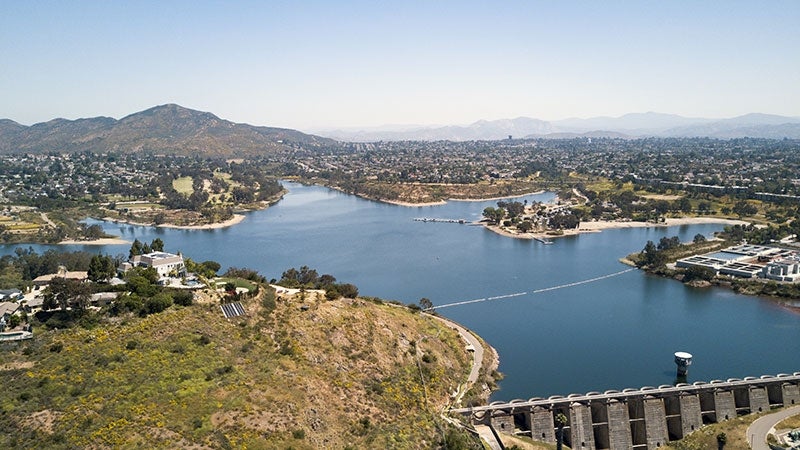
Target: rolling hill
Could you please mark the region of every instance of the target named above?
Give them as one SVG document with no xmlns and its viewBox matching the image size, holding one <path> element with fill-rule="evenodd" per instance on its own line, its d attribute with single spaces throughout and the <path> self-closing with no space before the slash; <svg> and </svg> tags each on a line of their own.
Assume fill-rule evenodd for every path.
<svg viewBox="0 0 800 450">
<path fill-rule="evenodd" d="M 84 118 L 75 120 L 57 119 L 29 126 L 25 126 L 8 119 L 0 120 L 0 153 L 13 153 L 72 152 L 89 151 L 98 153 L 109 152 L 148 152 L 161 154 L 194 155 L 213 157 L 227 157 L 250 156 L 285 150 L 295 147 L 318 148 L 338 145 L 336 141 L 283 128 L 261 127 L 227 121 L 207 112 L 196 111 L 173 104 L 166 104 L 135 113 L 118 120 L 107 117 Z"/>
</svg>

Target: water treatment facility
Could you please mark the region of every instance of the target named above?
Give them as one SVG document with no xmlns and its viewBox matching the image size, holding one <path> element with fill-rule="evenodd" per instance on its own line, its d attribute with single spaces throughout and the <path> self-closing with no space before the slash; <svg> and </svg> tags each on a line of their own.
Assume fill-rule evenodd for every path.
<svg viewBox="0 0 800 450">
<path fill-rule="evenodd" d="M 692 256 L 677 260 L 676 267 L 687 269 L 693 267 L 700 267 L 710 269 L 717 275 L 725 275 L 743 278 L 759 278 L 787 282 L 800 282 L 800 251 L 777 247 L 747 244 L 741 244 L 710 253 Z"/>
</svg>

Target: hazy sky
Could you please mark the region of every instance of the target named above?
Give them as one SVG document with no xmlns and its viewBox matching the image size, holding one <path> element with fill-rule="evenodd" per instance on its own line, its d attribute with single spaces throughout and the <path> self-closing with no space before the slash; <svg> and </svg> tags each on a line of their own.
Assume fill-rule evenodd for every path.
<svg viewBox="0 0 800 450">
<path fill-rule="evenodd" d="M 116 118 L 160 104 L 173 103 L 210 112 L 232 121 L 300 129 L 391 124 L 462 124 L 477 120 L 529 116 L 548 120 L 653 111 L 703 117 L 728 117 L 753 112 L 800 116 L 800 1 L 497 1 L 253 1 L 45 1 L 5 0 L 0 2 L 0 116 L 28 125 L 58 117 L 71 119 L 104 115 Z"/>
</svg>

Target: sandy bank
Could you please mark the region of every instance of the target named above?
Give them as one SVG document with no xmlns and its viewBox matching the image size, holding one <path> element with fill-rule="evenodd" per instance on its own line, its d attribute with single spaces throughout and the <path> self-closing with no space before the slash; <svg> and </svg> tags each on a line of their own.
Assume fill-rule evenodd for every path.
<svg viewBox="0 0 800 450">
<path fill-rule="evenodd" d="M 511 196 L 507 196 L 486 198 L 466 199 L 452 198 L 448 198 L 448 200 L 443 200 L 435 202 L 416 203 L 393 200 L 377 199 L 377 201 L 405 207 L 413 207 L 432 206 L 445 205 L 448 201 L 459 202 L 478 202 L 495 201 L 525 197 L 525 196 L 541 194 L 547 191 L 541 191 L 534 192 Z"/>
<path fill-rule="evenodd" d="M 605 229 L 628 228 L 653 227 L 663 227 L 685 225 L 700 224 L 717 223 L 727 225 L 744 225 L 749 222 L 731 219 L 708 217 L 686 217 L 684 218 L 668 218 L 662 223 L 637 222 L 633 221 L 601 221 L 581 222 L 578 229 L 580 231 L 597 231 Z"/>
<path fill-rule="evenodd" d="M 217 229 L 229 227 L 237 224 L 241 222 L 245 219 L 245 216 L 241 214 L 234 214 L 233 217 L 223 222 L 216 223 L 212 224 L 196 225 L 181 226 L 172 224 L 165 224 L 157 225 L 160 227 L 178 229 L 201 230 Z"/>
<path fill-rule="evenodd" d="M 406 207 L 419 207 L 436 206 L 445 205 L 447 202 L 443 200 L 441 201 L 433 202 L 415 203 L 399 201 L 391 200 L 384 200 L 382 199 L 377 201 L 394 205 Z"/>
<path fill-rule="evenodd" d="M 144 226 L 148 227 L 153 226 L 165 228 L 196 230 L 204 230 L 224 228 L 238 224 L 245 219 L 245 216 L 241 214 L 234 214 L 232 218 L 222 222 L 212 224 L 196 225 L 190 225 L 184 226 L 167 223 L 156 225 L 149 223 L 143 223 L 139 222 L 122 220 L 114 218 L 108 217 L 103 218 L 102 220 L 115 223 L 119 223 L 140 226 Z"/>
<path fill-rule="evenodd" d="M 469 199 L 464 199 L 452 198 L 448 199 L 449 201 L 464 202 L 475 202 L 496 201 L 508 199 L 512 199 L 519 198 L 531 195 L 536 195 L 541 194 L 547 192 L 543 190 L 533 192 L 516 195 L 510 196 L 505 196 L 485 198 Z"/>
<path fill-rule="evenodd" d="M 101 239 L 89 240 L 65 240 L 58 243 L 60 245 L 117 245 L 130 244 L 130 241 L 118 238 L 99 238 Z"/>
<path fill-rule="evenodd" d="M 656 223 L 629 221 L 602 221 L 580 222 L 578 229 L 563 230 L 563 234 L 531 233 L 521 233 L 504 229 L 497 226 L 484 223 L 484 227 L 498 234 L 508 237 L 523 239 L 549 239 L 586 233 L 600 232 L 607 229 L 635 228 L 652 227 L 665 227 L 685 225 L 713 223 L 727 225 L 744 225 L 749 223 L 745 221 L 732 219 L 708 217 L 688 217 L 684 218 L 667 218 L 663 223 Z"/>
</svg>

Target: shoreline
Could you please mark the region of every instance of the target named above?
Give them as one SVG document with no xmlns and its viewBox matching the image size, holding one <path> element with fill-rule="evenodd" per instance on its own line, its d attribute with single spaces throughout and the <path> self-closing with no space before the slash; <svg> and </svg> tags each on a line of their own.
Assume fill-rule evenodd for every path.
<svg viewBox="0 0 800 450">
<path fill-rule="evenodd" d="M 545 232 L 527 233 L 523 234 L 513 232 L 503 229 L 498 226 L 480 222 L 485 228 L 502 236 L 520 239 L 551 239 L 569 236 L 574 236 L 587 233 L 598 233 L 610 229 L 639 228 L 664 228 L 674 226 L 715 223 L 727 225 L 744 225 L 750 223 L 742 220 L 722 218 L 706 217 L 686 217 L 682 218 L 667 218 L 663 223 L 658 223 L 627 221 L 603 221 L 581 222 L 576 229 L 572 229 L 562 230 L 563 234 L 549 234 Z"/>
<path fill-rule="evenodd" d="M 544 190 L 540 190 L 534 192 L 516 195 L 485 198 L 470 198 L 466 199 L 454 198 L 449 198 L 446 200 L 442 200 L 434 202 L 413 203 L 404 201 L 372 198 L 364 196 L 362 198 L 379 202 L 384 203 L 407 207 L 418 207 L 437 206 L 444 205 L 451 201 L 456 202 L 478 202 L 495 201 L 509 199 L 519 198 L 531 195 L 536 195 L 548 192 Z"/>
<path fill-rule="evenodd" d="M 366 197 L 362 197 L 366 199 L 388 204 L 405 207 L 420 207 L 441 206 L 447 204 L 447 200 L 444 200 L 433 202 L 414 203 L 401 201 L 380 199 L 375 199 Z"/>
<path fill-rule="evenodd" d="M 477 354 L 473 354 L 473 363 L 467 381 L 459 385 L 455 402 L 456 404 L 460 403 L 463 398 L 464 394 L 475 386 L 480 381 L 479 377 L 482 370 L 486 377 L 496 383 L 500 379 L 494 380 L 491 375 L 498 370 L 500 362 L 498 351 L 482 337 L 478 333 L 451 319 L 432 312 L 424 312 L 423 314 L 440 321 L 457 331 L 462 338 L 469 344 L 470 340 L 468 336 L 472 336 L 474 341 L 478 343 L 482 349 L 481 360 L 477 361 Z M 478 396 L 488 403 L 489 398 L 494 391 L 487 384 L 485 389 L 481 389 Z"/>
<path fill-rule="evenodd" d="M 356 195 L 345 191 L 337 186 L 333 186 L 322 183 L 310 183 L 313 185 L 321 186 L 349 195 L 353 195 L 360 198 L 381 203 L 389 204 L 406 207 L 420 207 L 439 206 L 444 205 L 451 201 L 458 202 L 477 202 L 494 201 L 506 199 L 520 198 L 525 196 L 541 194 L 547 192 L 546 190 L 541 190 L 533 192 L 506 196 L 483 198 L 469 198 L 465 199 L 455 198 L 448 198 L 444 200 L 417 203 L 399 200 L 386 199 L 373 197 L 356 193 Z M 300 181 L 301 184 L 306 184 Z"/>
<path fill-rule="evenodd" d="M 211 224 L 195 225 L 178 225 L 167 223 L 157 225 L 150 223 L 145 223 L 125 220 L 109 217 L 105 217 L 99 220 L 120 224 L 123 224 L 136 226 L 151 227 L 175 229 L 192 230 L 206 230 L 226 228 L 237 224 L 243 221 L 246 216 L 242 214 L 234 214 L 233 217 L 225 221 Z"/>
<path fill-rule="evenodd" d="M 66 240 L 58 242 L 57 245 L 118 245 L 131 244 L 131 241 L 126 240 L 118 237 L 113 237 L 111 238 L 102 238 L 91 240 Z"/>
<path fill-rule="evenodd" d="M 247 217 L 243 214 L 233 214 L 233 217 L 225 221 L 211 224 L 197 225 L 188 225 L 184 226 L 164 223 L 156 226 L 158 227 L 189 230 L 206 230 L 226 228 L 241 223 Z"/>
<path fill-rule="evenodd" d="M 531 195 L 535 195 L 542 194 L 548 192 L 545 190 L 540 190 L 538 191 L 516 195 L 484 198 L 467 199 L 449 198 L 448 201 L 465 202 L 474 202 L 495 201 L 499 200 L 519 198 Z"/>
</svg>

